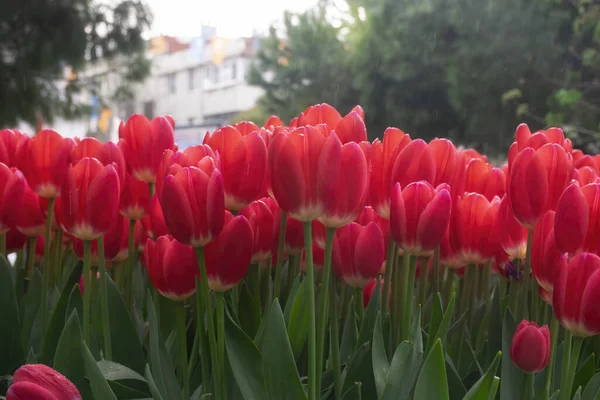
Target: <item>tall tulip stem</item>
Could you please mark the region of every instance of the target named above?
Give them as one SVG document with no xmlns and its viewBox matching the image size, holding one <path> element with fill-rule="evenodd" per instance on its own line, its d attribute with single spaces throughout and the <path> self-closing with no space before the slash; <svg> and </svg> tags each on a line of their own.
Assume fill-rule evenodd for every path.
<svg viewBox="0 0 600 400">
<path fill-rule="evenodd" d="M 534 389 L 533 384 L 534 386 L 534 379 L 535 375 L 532 373 L 527 373 L 524 380 L 521 399 L 524 400 L 531 400 L 533 397 Z"/>
<path fill-rule="evenodd" d="M 394 261 L 396 257 L 396 245 L 391 234 L 390 235 L 387 251 L 385 269 L 386 267 L 382 299 L 382 316 L 385 317 L 389 312 L 389 300 L 390 290 L 392 278 L 392 272 L 394 268 Z"/>
<path fill-rule="evenodd" d="M 48 206 L 46 218 L 46 224 L 44 248 L 44 263 L 42 277 L 42 286 L 41 301 L 40 305 L 42 313 L 42 332 L 44 332 L 47 326 L 48 320 L 48 307 L 47 303 L 48 299 L 48 292 L 50 288 L 50 257 L 51 259 L 50 248 L 52 233 L 52 227 L 54 216 L 54 209 L 55 199 L 51 197 L 48 201 Z"/>
<path fill-rule="evenodd" d="M 273 294 L 274 298 L 279 298 L 281 289 L 281 271 L 283 267 L 284 253 L 285 237 L 287 222 L 287 213 L 282 211 L 280 217 L 279 235 L 278 240 L 277 253 L 277 257 L 275 270 L 274 287 Z M 290 270 L 288 267 L 288 274 Z"/>
<path fill-rule="evenodd" d="M 571 385 L 569 382 L 570 370 L 571 352 L 573 335 L 569 330 L 565 330 L 565 335 L 563 349 L 562 365 L 561 378 L 561 383 L 560 400 L 569 400 L 570 398 Z"/>
<path fill-rule="evenodd" d="M 454 290 L 455 273 L 453 269 L 448 267 L 446 267 L 446 276 L 444 284 L 444 297 L 443 295 L 444 302 L 444 306 L 447 306 L 449 304 L 452 294 Z"/>
<path fill-rule="evenodd" d="M 35 264 L 35 259 L 36 237 L 32 236 L 28 238 L 26 246 L 27 247 L 26 251 L 27 253 L 26 262 L 26 279 L 30 282 L 33 278 L 33 272 Z"/>
<path fill-rule="evenodd" d="M 398 268 L 399 266 L 394 267 L 393 276 L 394 283 L 392 286 L 392 348 L 396 349 L 402 339 L 402 326 L 401 324 L 404 320 L 405 307 L 407 300 L 406 295 L 408 288 L 408 279 L 410 267 L 410 255 L 406 253 L 402 257 L 402 271 Z"/>
<path fill-rule="evenodd" d="M 363 293 L 363 289 L 361 288 L 353 288 L 355 293 L 355 301 L 354 306 L 355 304 L 355 310 L 357 315 L 358 325 L 359 329 L 361 327 L 364 319 L 364 310 L 363 297 L 362 299 Z"/>
<path fill-rule="evenodd" d="M 202 301 L 199 300 L 198 306 L 201 307 L 203 302 L 206 315 L 207 327 L 211 357 L 213 364 L 213 370 L 216 393 L 217 393 L 216 399 L 223 400 L 220 371 L 218 367 L 217 340 L 216 340 L 212 306 L 210 303 L 208 280 L 204 255 L 204 247 L 195 247 L 196 251 L 200 273 L 200 292 Z"/>
<path fill-rule="evenodd" d="M 183 400 L 188 400 L 190 391 L 189 381 L 188 362 L 187 345 L 186 322 L 185 301 L 177 301 L 175 305 L 176 311 L 176 329 L 178 338 L 180 369 L 180 377 L 183 389 Z"/>
<path fill-rule="evenodd" d="M 334 383 L 334 400 L 341 400 L 342 392 L 340 351 L 337 306 L 336 297 L 336 277 L 334 273 L 331 277 L 329 284 L 329 299 L 330 321 L 330 332 L 331 354 L 331 366 L 333 371 Z"/>
<path fill-rule="evenodd" d="M 7 256 L 6 237 L 6 233 L 2 233 L 1 235 L 0 233 L 0 255 Z"/>
<path fill-rule="evenodd" d="M 91 310 L 91 294 L 92 290 L 91 267 L 91 242 L 87 240 L 83 241 L 84 253 L 83 272 L 84 276 L 83 305 L 83 333 L 84 341 L 88 344 L 90 344 L 91 334 L 90 328 Z"/>
<path fill-rule="evenodd" d="M 410 335 L 410 328 L 412 316 L 413 304 L 413 297 L 415 285 L 416 265 L 418 257 L 413 255 L 409 255 L 410 259 L 408 280 L 407 284 L 406 299 L 402 324 L 402 333 L 401 340 L 408 340 Z"/>
<path fill-rule="evenodd" d="M 136 261 L 135 236 L 135 232 L 136 220 L 129 220 L 128 252 L 127 267 L 125 279 L 126 285 L 126 294 L 125 292 L 128 308 L 132 313 L 133 307 L 133 271 Z M 159 307 L 159 303 L 157 301 L 156 307 Z"/>
<path fill-rule="evenodd" d="M 225 334 L 224 329 L 225 307 L 224 292 L 215 292 L 217 332 L 218 359 L 219 367 L 219 374 L 221 378 L 222 390 L 222 398 L 225 399 L 226 397 L 227 388 L 225 380 Z"/>
<path fill-rule="evenodd" d="M 419 278 L 418 304 L 423 308 L 425 304 L 427 297 L 428 271 L 428 264 L 427 259 L 422 259 Z"/>
<path fill-rule="evenodd" d="M 310 220 L 303 223 L 306 260 L 306 278 L 308 281 L 308 304 L 309 320 L 308 343 L 308 400 L 317 400 L 317 381 L 316 348 L 316 326 L 315 303 L 315 281 L 313 260 L 312 247 L 312 224 Z"/>
<path fill-rule="evenodd" d="M 440 246 L 437 246 L 434 251 L 433 263 L 432 274 L 432 289 L 434 297 L 440 291 L 440 272 L 441 274 L 440 267 Z"/>
<path fill-rule="evenodd" d="M 209 364 L 208 362 L 210 350 L 206 347 L 205 332 L 205 327 L 203 301 L 202 290 L 202 286 L 200 281 L 197 277 L 196 282 L 196 298 L 197 332 L 196 334 L 199 348 L 201 367 L 203 391 L 204 394 L 208 393 L 210 383 Z M 189 372 L 190 376 L 193 374 L 193 364 L 192 364 Z"/>
<path fill-rule="evenodd" d="M 518 316 L 517 320 L 527 319 L 528 314 L 528 301 L 530 286 L 531 264 L 531 251 L 533 234 L 533 230 L 530 229 L 528 233 L 528 237 L 526 253 L 525 269 L 524 270 L 521 288 L 519 296 L 519 301 Z"/>
<path fill-rule="evenodd" d="M 100 272 L 101 310 L 104 350 L 104 355 L 106 360 L 112 360 L 112 349 L 110 329 L 110 321 L 108 301 L 107 280 L 107 274 L 104 250 L 104 241 L 101 235 L 97 240 L 98 257 Z"/>
<path fill-rule="evenodd" d="M 318 369 L 317 374 L 319 375 L 323 366 L 323 359 L 324 345 L 327 327 L 327 322 L 328 302 L 329 298 L 328 294 L 328 290 L 330 290 L 331 261 L 333 242 L 335 232 L 335 228 L 328 227 L 326 230 L 326 241 L 324 259 L 321 282 L 321 291 L 319 299 L 318 310 L 316 364 Z M 320 393 L 321 379 L 319 379 L 317 383 L 317 393 Z"/>
<path fill-rule="evenodd" d="M 554 367 L 556 360 L 556 350 L 558 341 L 559 331 L 559 326 L 558 321 L 555 316 L 551 316 L 550 334 L 551 344 L 551 349 L 550 356 L 548 364 L 546 368 L 546 372 L 544 384 L 544 395 L 541 399 L 549 400 L 552 387 L 552 380 L 554 373 Z"/>
</svg>

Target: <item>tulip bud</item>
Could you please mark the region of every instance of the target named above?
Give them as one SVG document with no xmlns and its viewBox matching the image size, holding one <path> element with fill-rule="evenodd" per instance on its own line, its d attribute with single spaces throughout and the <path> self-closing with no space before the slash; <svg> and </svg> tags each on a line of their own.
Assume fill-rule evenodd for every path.
<svg viewBox="0 0 600 400">
<path fill-rule="evenodd" d="M 75 385 L 64 376 L 55 370 L 45 365 L 39 364 L 28 364 L 20 367 L 13 375 L 13 383 L 9 388 L 6 394 L 6 400 L 81 400 L 82 398 Z"/>
<path fill-rule="evenodd" d="M 532 373 L 539 372 L 545 369 L 549 361 L 551 348 L 550 337 L 550 333 L 547 325 L 540 327 L 534 322 L 523 320 L 518 326 L 511 342 L 510 353 L 511 358 L 515 365 L 526 373 Z"/>
<path fill-rule="evenodd" d="M 27 184 L 23 175 L 17 170 L 12 170 L 2 163 L 0 163 L 0 234 L 3 234 L 15 227 L 20 213 Z"/>
</svg>

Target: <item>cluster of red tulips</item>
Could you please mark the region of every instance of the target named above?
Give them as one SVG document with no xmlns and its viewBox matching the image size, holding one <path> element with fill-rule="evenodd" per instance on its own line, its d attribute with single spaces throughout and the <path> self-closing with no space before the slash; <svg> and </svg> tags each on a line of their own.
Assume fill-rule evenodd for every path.
<svg viewBox="0 0 600 400">
<path fill-rule="evenodd" d="M 155 311 L 161 320 L 161 296 L 174 301 L 179 383 L 183 400 L 190 399 L 191 364 L 200 360 L 202 393 L 211 393 L 217 400 L 231 398 L 228 368 L 232 368 L 244 399 L 250 398 L 231 363 L 234 350 L 226 343 L 226 326 L 230 318 L 242 325 L 244 303 L 250 299 L 258 308 L 259 322 L 243 329 L 251 340 L 260 333 L 259 324 L 280 303 L 292 303 L 302 281 L 305 302 L 301 306 L 306 323 L 306 396 L 310 400 L 320 399 L 326 389 L 322 373 L 331 370 L 334 379 L 327 395 L 340 400 L 347 392 L 343 377 L 352 371 L 341 357 L 339 339 L 351 313 L 356 325 L 385 330 L 383 337 L 392 354 L 405 341 L 417 343 L 413 327 L 416 315 L 431 315 L 431 324 L 417 322 L 427 333 L 430 355 L 436 339 L 451 353 L 459 378 L 474 365 L 463 333 L 474 334 L 482 316 L 491 313 L 494 298 L 522 323 L 516 331 L 510 357 L 526 373 L 523 398 L 534 398 L 534 374 L 548 368 L 540 388 L 544 399 L 553 395 L 553 375 L 560 325 L 564 328 L 560 399 L 570 398 L 584 338 L 600 334 L 600 158 L 575 150 L 558 127 L 532 133 L 526 124 L 519 125 L 505 165 L 496 167 L 474 149 L 457 148 L 450 140 L 436 138 L 428 143 L 390 127 L 381 138 L 369 143 L 360 105 L 344 116 L 326 103 L 309 107 L 287 125 L 273 116 L 261 128 L 250 121 L 219 128 L 200 144 L 179 151 L 174 141 L 174 121 L 169 115 L 151 120 L 137 113 L 119 127 L 119 144 L 89 138 L 71 140 L 48 128 L 31 137 L 14 130 L 0 130 L 0 255 L 19 251 L 15 282 L 17 299 L 31 290 L 37 265 L 41 265 L 40 319 L 41 335 L 49 328 L 53 311 L 49 293 L 62 284 L 68 258 L 81 259 L 82 337 L 88 347 L 94 340 L 92 287 L 98 285 L 102 331 L 99 340 L 103 360 L 114 360 L 107 285 L 114 279 L 132 320 Z M 446 334 L 433 330 L 438 301 L 441 315 L 456 323 L 459 338 L 446 346 Z M 27 397 L 28 385 L 17 383 L 17 375 L 6 399 L 48 399 L 77 397 Z M 136 304 L 136 287 L 144 292 L 146 275 L 152 285 L 151 305 Z M 430 389 L 419 382 L 407 391 L 417 398 Z M 389 398 L 377 390 L 365 398 Z"/>
</svg>

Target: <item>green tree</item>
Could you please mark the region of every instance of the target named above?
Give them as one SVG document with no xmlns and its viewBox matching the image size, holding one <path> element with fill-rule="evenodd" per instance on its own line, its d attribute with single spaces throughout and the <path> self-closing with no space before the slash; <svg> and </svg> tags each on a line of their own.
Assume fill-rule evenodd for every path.
<svg viewBox="0 0 600 400">
<path fill-rule="evenodd" d="M 0 126 L 13 126 L 22 120 L 33 123 L 38 113 L 50 121 L 57 116 L 72 118 L 79 116 L 88 108 L 76 100 L 83 87 L 96 94 L 99 82 L 79 77 L 76 73 L 92 63 L 101 61 L 113 66 L 119 73 L 121 82 L 111 95 L 116 100 L 122 100 L 131 95 L 130 84 L 143 79 L 149 72 L 149 64 L 144 55 L 145 44 L 141 33 L 150 25 L 151 15 L 141 0 L 121 0 L 111 3 L 86 0 L 3 0 L 0 16 L 0 105 Z M 65 80 L 64 72 L 67 65 L 75 72 L 73 79 Z"/>
</svg>

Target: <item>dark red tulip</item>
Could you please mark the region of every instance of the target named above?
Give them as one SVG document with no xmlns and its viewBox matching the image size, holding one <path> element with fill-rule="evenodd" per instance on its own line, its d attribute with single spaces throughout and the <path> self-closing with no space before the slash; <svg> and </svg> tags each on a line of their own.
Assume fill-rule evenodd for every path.
<svg viewBox="0 0 600 400">
<path fill-rule="evenodd" d="M 154 183 L 158 172 L 158 168 L 165 150 L 175 150 L 173 126 L 168 118 L 164 117 L 157 117 L 150 121 L 143 115 L 139 114 L 133 114 L 128 120 L 122 129 L 122 137 L 119 144 L 127 163 L 128 170 L 135 179 L 148 183 Z"/>
<path fill-rule="evenodd" d="M 320 247 L 313 241 L 312 245 L 313 259 L 312 261 L 316 271 L 320 271 L 322 269 L 324 262 L 324 249 Z M 301 259 L 300 268 L 301 272 L 306 273 L 306 252 L 304 247 L 301 251 Z"/>
<path fill-rule="evenodd" d="M 206 246 L 223 228 L 224 208 L 224 196 L 222 175 L 218 169 L 214 169 L 210 174 L 196 167 L 186 167 L 181 169 L 174 175 L 170 175 L 166 177 L 159 197 L 166 225 L 173 237 L 182 243 L 196 247 Z"/>
<path fill-rule="evenodd" d="M 560 251 L 556 243 L 554 227 L 555 221 L 555 212 L 550 210 L 540 219 L 533 232 L 531 254 L 532 271 L 536 279 L 541 287 L 551 294 L 553 293 L 554 280 L 562 266 L 566 267 L 567 261 L 567 254 Z"/>
<path fill-rule="evenodd" d="M 187 147 L 184 151 L 178 151 L 166 150 L 163 155 L 159 164 L 156 185 L 156 193 L 161 193 L 163 180 L 166 176 L 176 174 L 182 167 L 197 167 L 207 172 L 207 173 L 219 165 L 219 160 L 209 145 L 196 145 Z"/>
<path fill-rule="evenodd" d="M 365 286 L 364 285 L 363 292 L 363 308 L 367 308 L 370 301 L 373 293 L 377 285 L 377 279 L 374 279 Z M 388 303 L 388 307 L 391 307 L 392 296 L 391 295 L 391 284 L 390 286 L 390 295 L 388 296 L 389 300 Z M 381 291 L 383 292 L 384 285 L 384 281 L 382 278 L 380 285 Z"/>
<path fill-rule="evenodd" d="M 25 245 L 27 241 L 27 236 L 22 233 L 15 228 L 10 230 L 6 234 L 7 255 L 12 253 L 17 252 L 22 249 Z"/>
<path fill-rule="evenodd" d="M 503 197 L 506 192 L 505 184 L 506 180 L 504 172 L 500 168 L 496 168 L 492 165 L 479 159 L 473 159 L 467 163 L 465 174 L 465 181 L 464 188 L 466 192 L 473 192 L 481 194 L 487 198 L 490 202 L 496 196 Z"/>
<path fill-rule="evenodd" d="M 6 400 L 81 400 L 82 398 L 75 385 L 64 376 L 55 370 L 43 364 L 27 364 L 20 367 L 14 374 L 12 380 L 12 384 L 9 388 L 6 394 Z"/>
<path fill-rule="evenodd" d="M 535 373 L 544 370 L 549 361 L 551 348 L 550 333 L 547 325 L 540 327 L 534 322 L 523 320 L 517 328 L 511 342 L 510 353 L 511 358 L 515 365 L 523 371 L 527 373 Z"/>
<path fill-rule="evenodd" d="M 263 200 L 256 200 L 240 211 L 239 215 L 243 216 L 249 221 L 254 235 L 254 239 L 251 263 L 256 264 L 267 260 L 272 255 L 273 241 L 278 239 L 274 238 L 275 222 L 275 218 L 271 210 Z"/>
<path fill-rule="evenodd" d="M 527 246 L 528 232 L 516 219 L 510 207 L 510 203 L 506 194 L 501 201 L 496 228 L 498 232 L 500 243 L 505 252 L 509 255 L 511 259 L 518 259 L 525 260 Z"/>
<path fill-rule="evenodd" d="M 150 228 L 149 230 L 153 237 L 157 238 L 164 235 L 168 235 L 169 233 L 164 217 L 161 205 L 160 204 L 158 195 L 154 195 L 151 201 L 150 210 L 149 212 Z"/>
<path fill-rule="evenodd" d="M 512 166 L 518 154 L 526 148 L 537 150 L 547 144 L 555 144 L 563 148 L 568 153 L 572 153 L 572 144 L 570 140 L 565 138 L 562 129 L 558 128 L 550 128 L 544 131 L 538 131 L 532 134 L 527 124 L 521 124 L 516 128 L 515 141 L 510 147 L 508 155 L 508 163 L 509 173 L 512 169 Z"/>
<path fill-rule="evenodd" d="M 22 233 L 29 237 L 43 236 L 45 235 L 46 215 L 46 208 L 42 205 L 40 197 L 27 185 L 25 188 L 21 207 L 16 224 L 16 228 Z"/>
<path fill-rule="evenodd" d="M 98 160 L 91 158 L 84 158 L 69 168 L 61 189 L 62 197 L 60 203 L 60 222 L 68 233 L 82 240 L 92 240 L 96 239 L 110 230 L 115 222 L 115 218 L 117 214 L 120 192 L 120 185 L 117 173 L 113 165 L 103 166 Z"/>
<path fill-rule="evenodd" d="M 131 220 L 139 220 L 145 217 L 149 213 L 150 203 L 150 194 L 148 185 L 145 183 L 133 178 L 128 172 L 125 177 L 125 181 L 122 187 L 119 206 L 119 210 L 121 214 Z"/>
<path fill-rule="evenodd" d="M 121 215 L 116 215 L 114 218 L 116 222 L 107 233 L 103 235 L 104 243 L 104 252 L 105 260 L 109 262 L 121 262 L 126 260 L 128 256 L 129 225 L 129 220 Z M 84 250 L 83 241 L 76 238 L 72 238 L 72 245 L 75 252 L 81 260 L 84 256 Z M 92 241 L 91 246 L 91 261 L 93 265 L 98 265 L 98 252 L 97 241 Z M 135 226 L 134 237 L 134 243 L 138 243 L 138 238 L 141 227 L 138 221 Z"/>
<path fill-rule="evenodd" d="M 0 234 L 4 234 L 16 226 L 23 204 L 23 200 L 27 184 L 24 177 L 20 171 L 14 169 L 12 170 L 4 164 L 0 163 Z"/>
</svg>

